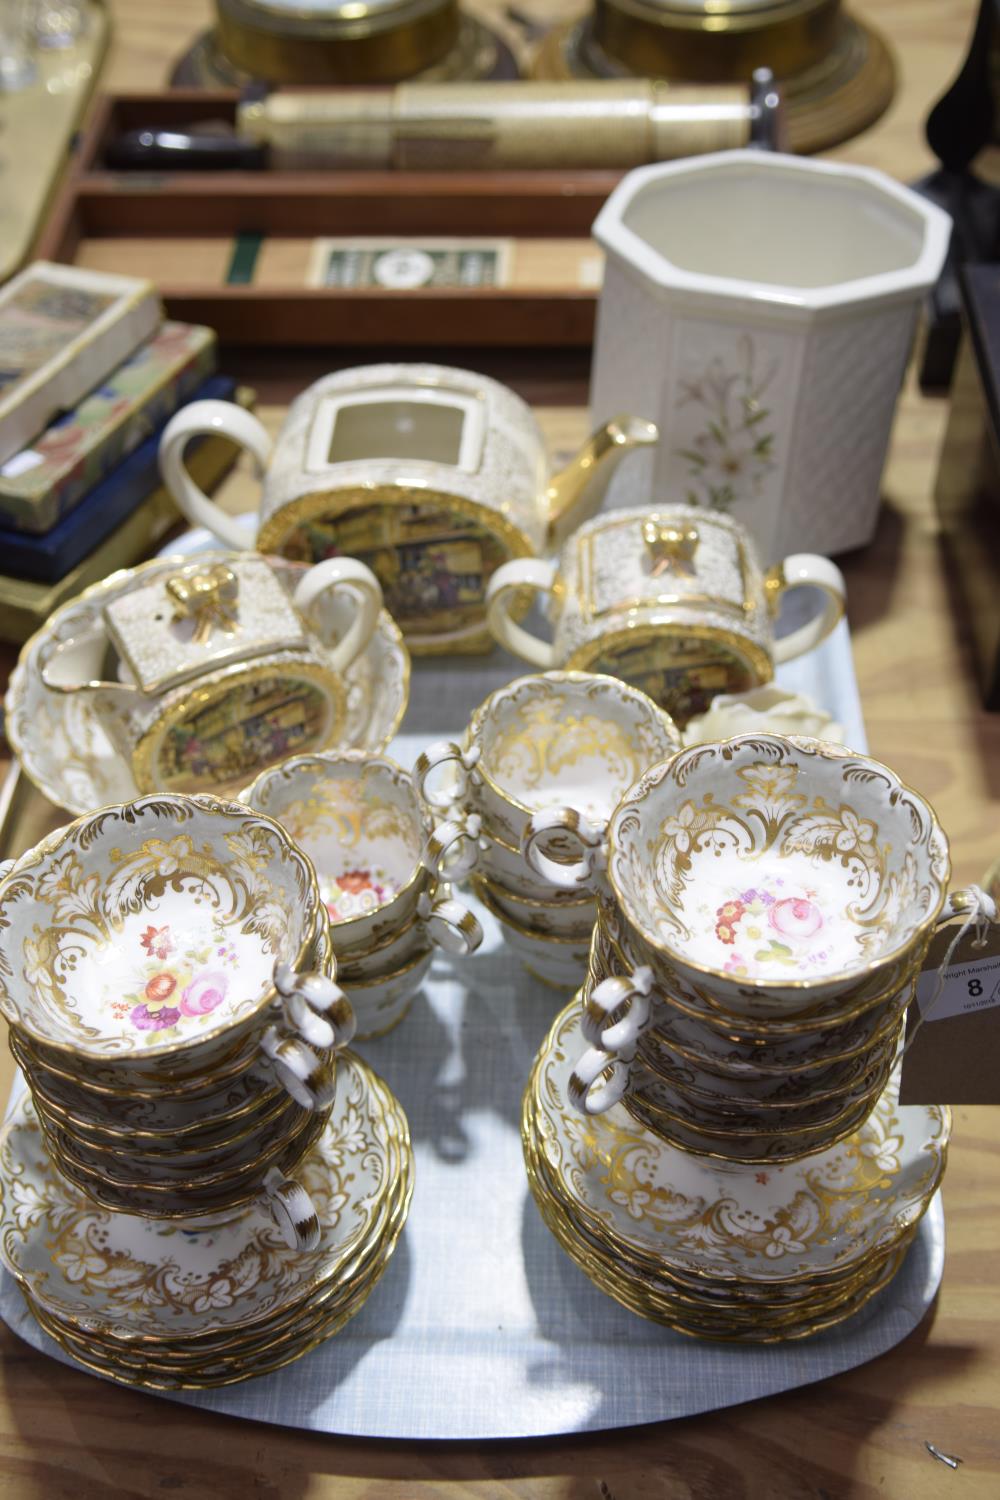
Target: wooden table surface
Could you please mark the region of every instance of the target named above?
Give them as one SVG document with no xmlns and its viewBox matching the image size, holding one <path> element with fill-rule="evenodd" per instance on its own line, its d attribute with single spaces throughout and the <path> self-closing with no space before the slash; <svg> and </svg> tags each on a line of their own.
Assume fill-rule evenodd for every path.
<svg viewBox="0 0 1000 1500">
<path fill-rule="evenodd" d="M 917 1330 L 894 1350 L 859 1370 L 795 1392 L 694 1419 L 618 1432 L 529 1442 L 461 1445 L 370 1442 L 288 1432 L 204 1413 L 117 1388 L 43 1358 L 0 1326 L 0 1499 L 180 1495 L 187 1500 L 324 1497 L 520 1500 L 736 1500 L 838 1500 L 845 1496 L 879 1496 L 894 1500 L 995 1500 L 1000 1494 L 1000 1112 L 958 1108 L 945 1191 L 949 1253 L 940 1296 Z M 947 403 L 921 397 L 911 380 L 901 402 L 884 488 L 885 501 L 877 538 L 869 550 L 845 560 L 856 661 L 871 750 L 934 802 L 951 841 L 956 880 L 976 880 L 1000 851 L 1000 717 L 979 709 L 966 636 L 952 614 L 930 500 Z M 854 6 L 882 28 L 897 50 L 901 88 L 887 115 L 869 132 L 831 154 L 913 179 L 933 164 L 921 131 L 927 109 L 958 70 L 972 25 L 973 0 L 854 0 Z M 112 0 L 116 36 L 103 84 L 111 88 L 162 87 L 169 65 L 210 18 L 210 0 Z M 519 12 L 571 15 L 577 0 L 519 0 Z M 577 411 L 547 411 L 549 434 L 570 437 L 582 421 Z M 272 392 L 284 397 L 316 373 L 285 366 Z M 552 406 L 567 401 L 556 378 L 535 392 Z M 963 1461 L 954 1472 L 928 1454 L 926 1440 Z M 500 14 L 501 0 L 481 7 Z"/>
</svg>

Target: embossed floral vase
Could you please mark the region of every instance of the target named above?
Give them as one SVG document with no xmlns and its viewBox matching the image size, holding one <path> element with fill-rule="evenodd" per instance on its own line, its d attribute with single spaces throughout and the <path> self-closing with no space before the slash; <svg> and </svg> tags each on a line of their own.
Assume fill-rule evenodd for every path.
<svg viewBox="0 0 1000 1500">
<path fill-rule="evenodd" d="M 597 218 L 593 231 L 608 257 L 598 316 L 591 395 L 594 420 L 626 408 L 657 423 L 660 445 L 638 456 L 611 483 L 608 507 L 687 502 L 722 510 L 742 521 L 753 534 L 765 565 L 794 549 L 832 554 L 870 541 L 877 521 L 880 483 L 893 415 L 923 296 L 940 275 L 952 226 L 947 214 L 877 171 L 749 150 L 713 154 L 638 169 L 626 175 Z"/>
</svg>

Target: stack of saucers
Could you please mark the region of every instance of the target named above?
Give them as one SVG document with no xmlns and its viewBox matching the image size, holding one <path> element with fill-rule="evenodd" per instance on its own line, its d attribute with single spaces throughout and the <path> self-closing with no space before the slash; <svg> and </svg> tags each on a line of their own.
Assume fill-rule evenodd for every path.
<svg viewBox="0 0 1000 1500">
<path fill-rule="evenodd" d="M 571 1076 L 582 1045 L 583 1000 L 578 995 L 558 1018 L 537 1057 L 523 1103 L 522 1136 L 530 1188 L 545 1221 L 563 1247 L 595 1285 L 638 1314 L 689 1335 L 731 1341 L 773 1341 L 800 1338 L 837 1324 L 856 1313 L 893 1278 L 943 1175 L 950 1124 L 945 1108 L 899 1106 L 894 1081 L 863 1125 L 839 1144 L 794 1163 L 764 1168 L 721 1162 L 682 1150 L 638 1125 L 620 1104 L 595 1117 L 581 1116 L 571 1099 Z"/>
<path fill-rule="evenodd" d="M 616 679 L 596 674 L 554 671 L 521 678 L 493 693 L 475 712 L 461 743 L 439 742 L 418 758 L 415 770 L 416 787 L 431 809 L 449 820 L 435 831 L 432 846 L 457 877 L 471 872 L 475 895 L 499 922 L 504 940 L 536 977 L 568 993 L 577 988 L 584 976 L 595 917 L 594 883 L 588 854 L 601 843 L 608 816 L 624 792 L 649 764 L 675 752 L 681 741 L 673 721 L 644 694 Z M 467 852 L 454 850 L 465 832 Z"/>
<path fill-rule="evenodd" d="M 334 1333 L 360 1308 L 384 1272 L 404 1224 L 412 1190 L 412 1156 L 406 1119 L 388 1090 L 355 1055 L 344 1051 L 338 1061 L 337 1101 L 296 1172 L 315 1209 L 316 1247 L 306 1252 L 287 1249 L 269 1215 L 256 1205 L 180 1233 L 175 1221 L 108 1212 L 80 1193 L 53 1167 L 29 1096 L 22 1097 L 0 1141 L 0 1254 L 42 1326 L 73 1358 L 94 1371 L 132 1385 L 161 1391 L 224 1385 L 266 1373 L 292 1361 Z"/>
<path fill-rule="evenodd" d="M 354 1010 L 359 1041 L 384 1034 L 402 1021 L 430 965 L 435 945 L 462 956 L 475 951 L 482 939 L 482 930 L 472 912 L 453 897 L 428 849 L 434 833 L 417 797 L 409 774 L 390 759 L 357 752 L 332 752 L 294 757 L 265 772 L 240 796 L 242 801 L 279 822 L 313 862 L 328 916 L 338 976 Z"/>
<path fill-rule="evenodd" d="M 102 810 L 60 830 L 17 861 L 0 888 L 0 919 L 6 934 L 0 1005 L 10 1024 L 10 1043 L 35 1098 L 36 1115 L 55 1165 L 79 1189 L 108 1209 L 187 1220 L 240 1207 L 268 1189 L 283 1215 L 310 1216 L 305 1199 L 284 1177 L 317 1141 L 334 1098 L 334 1048 L 349 1039 L 354 1020 L 348 1002 L 329 977 L 331 958 L 326 918 L 311 865 L 276 823 L 212 798 L 159 795 Z"/>
</svg>

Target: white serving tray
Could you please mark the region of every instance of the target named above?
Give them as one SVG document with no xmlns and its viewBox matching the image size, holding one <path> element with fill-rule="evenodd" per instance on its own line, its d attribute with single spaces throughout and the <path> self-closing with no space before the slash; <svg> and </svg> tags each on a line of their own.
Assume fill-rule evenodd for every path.
<svg viewBox="0 0 1000 1500">
<path fill-rule="evenodd" d="M 471 1439 L 522 1438 L 642 1424 L 740 1403 L 846 1371 L 886 1351 L 914 1330 L 933 1299 L 944 1267 L 944 1224 L 940 1198 L 936 1199 L 898 1277 L 855 1320 L 816 1338 L 784 1346 L 739 1347 L 693 1341 L 636 1317 L 593 1288 L 544 1228 L 526 1188 L 519 1138 L 520 1099 L 535 1051 L 565 998 L 529 977 L 502 943 L 495 922 L 482 912 L 486 939 L 480 952 L 465 961 L 436 957 L 423 992 L 398 1030 L 359 1049 L 385 1078 L 408 1111 L 417 1156 L 416 1187 L 409 1222 L 384 1279 L 357 1317 L 324 1346 L 286 1369 L 240 1386 L 168 1397 L 220 1412 L 292 1427 L 380 1439 Z M 429 739 L 460 733 L 473 707 L 498 684 L 520 673 L 510 657 L 415 662 L 410 711 L 391 752 L 406 766 Z M 865 740 L 847 630 L 843 624 L 820 650 L 778 672 L 782 685 L 808 692 L 844 725 L 846 742 L 862 750 Z M 0 1281 L 0 1316 L 33 1346 L 66 1360 L 29 1315 L 10 1276 Z"/>
</svg>

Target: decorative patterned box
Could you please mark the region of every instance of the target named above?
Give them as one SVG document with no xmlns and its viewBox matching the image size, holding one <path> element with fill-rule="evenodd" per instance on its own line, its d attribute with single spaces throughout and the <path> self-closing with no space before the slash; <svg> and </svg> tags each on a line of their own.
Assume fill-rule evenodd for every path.
<svg viewBox="0 0 1000 1500">
<path fill-rule="evenodd" d="M 72 408 L 158 328 L 163 312 L 155 289 L 150 281 L 89 271 L 38 261 L 16 276 L 0 292 L 0 463 L 34 440 L 59 412 Z"/>
<path fill-rule="evenodd" d="M 211 328 L 168 321 L 71 411 L 57 418 L 38 439 L 0 466 L 0 525 L 22 533 L 46 534 L 129 453 L 154 430 L 163 424 L 216 368 L 216 338 Z"/>
<path fill-rule="evenodd" d="M 117 569 L 131 566 L 147 557 L 179 518 L 172 497 L 158 481 L 156 462 L 157 440 L 154 436 L 126 459 L 100 489 L 110 485 L 125 471 L 134 471 L 133 466 L 146 465 L 145 498 L 122 522 L 74 568 L 55 584 L 0 575 L 0 641 L 24 642 L 58 606 Z M 230 439 L 213 436 L 193 443 L 188 466 L 199 487 L 210 493 L 234 465 L 238 451 Z M 217 375 L 205 384 L 204 395 L 226 400 L 228 393 L 237 404 L 249 410 L 254 404 L 255 392 L 245 387 L 234 387 L 231 379 Z"/>
<path fill-rule="evenodd" d="M 54 583 L 65 576 L 118 528 L 160 483 L 158 464 L 159 440 L 168 417 L 164 418 L 119 464 L 87 493 L 80 502 L 44 536 L 27 535 L 0 526 L 0 557 L 4 571 L 8 576 Z M 192 394 L 193 398 L 229 399 L 234 386 L 233 378 L 215 375 L 200 384 Z"/>
</svg>

